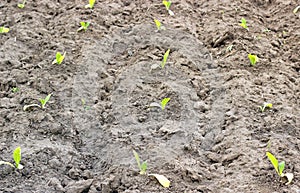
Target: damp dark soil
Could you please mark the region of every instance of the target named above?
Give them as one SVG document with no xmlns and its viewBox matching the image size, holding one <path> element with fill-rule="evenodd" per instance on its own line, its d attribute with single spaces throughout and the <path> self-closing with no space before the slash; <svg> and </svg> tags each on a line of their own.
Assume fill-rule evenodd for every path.
<svg viewBox="0 0 300 193">
<path fill-rule="evenodd" d="M 0 160 L 13 162 L 12 151 L 20 145 L 22 151 L 22 171 L 4 165 L 0 165 L 0 193 L 7 193 L 122 193 L 160 193 L 164 192 L 189 193 L 199 192 L 294 193 L 300 193 L 300 51 L 300 14 L 292 12 L 300 3 L 295 0 L 194 1 L 190 0 L 173 1 L 171 8 L 175 15 L 170 16 L 160 1 L 98 0 L 93 9 L 84 9 L 88 1 L 76 0 L 28 0 L 23 9 L 17 8 L 17 1 L 3 0 L 0 4 L 0 26 L 10 27 L 10 32 L 0 35 Z M 169 188 L 164 188 L 153 178 L 140 174 L 132 150 L 138 151 L 142 160 L 148 162 L 148 173 L 162 174 L 172 182 Z M 290 185 L 285 185 L 278 176 L 266 156 L 268 150 L 280 160 L 286 162 L 285 172 L 294 173 L 294 179 Z M 52 96 L 44 109 L 34 107 L 24 111 L 23 106 L 37 103 L 51 92 Z M 52 64 L 57 51 L 67 53 L 62 65 Z M 164 110 L 148 106 L 152 103 L 159 103 L 164 98 L 171 98 Z M 164 68 L 159 68 L 164 54 L 169 48 L 171 52 Z M 81 21 L 87 21 L 91 23 L 86 31 L 77 32 Z M 249 53 L 257 55 L 259 60 L 255 66 L 251 66 L 248 57 Z M 160 20 L 165 29 L 157 31 L 153 18 Z M 261 112 L 259 107 L 266 102 L 272 103 L 273 107 Z M 247 19 L 248 31 L 239 25 L 241 18 Z"/>
</svg>

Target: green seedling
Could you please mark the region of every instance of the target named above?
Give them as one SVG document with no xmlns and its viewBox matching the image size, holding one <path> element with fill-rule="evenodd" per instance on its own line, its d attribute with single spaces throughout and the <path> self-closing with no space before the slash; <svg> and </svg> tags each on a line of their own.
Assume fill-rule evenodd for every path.
<svg viewBox="0 0 300 193">
<path fill-rule="evenodd" d="M 26 0 L 23 0 L 23 3 L 19 3 L 17 6 L 22 9 L 25 7 Z"/>
<path fill-rule="evenodd" d="M 85 5 L 85 8 L 88 8 L 93 9 L 94 5 L 96 0 L 89 0 L 89 4 Z"/>
<path fill-rule="evenodd" d="M 147 175 L 146 170 L 147 172 L 147 168 L 148 166 L 146 161 L 145 161 L 141 163 L 138 153 L 134 150 L 133 149 L 133 153 L 138 165 L 140 172 L 141 175 L 144 175 L 151 176 L 155 177 L 162 186 L 168 188 L 170 186 L 170 182 L 165 176 L 158 174 L 152 173 L 154 174 L 149 174 Z"/>
<path fill-rule="evenodd" d="M 14 164 L 10 163 L 11 162 L 0 161 L 0 165 L 4 165 L 2 164 L 8 165 L 14 168 L 21 169 L 23 169 L 23 167 L 20 163 L 21 159 L 21 149 L 22 148 L 18 147 L 14 150 L 13 154 L 13 158 L 15 162 Z"/>
<path fill-rule="evenodd" d="M 283 172 L 285 168 L 285 161 L 281 161 L 279 164 L 277 158 L 271 153 L 270 152 L 266 152 L 266 155 L 276 171 L 277 174 L 282 178 L 287 178 L 288 182 L 285 184 L 290 184 L 293 178 L 293 174 L 291 173 L 283 173 Z"/>
<path fill-rule="evenodd" d="M 168 10 L 169 15 L 173 16 L 174 15 L 173 11 L 170 10 L 170 7 L 172 3 L 170 2 L 172 1 L 168 1 L 164 0 L 161 2 L 165 5 L 167 12 Z"/>
<path fill-rule="evenodd" d="M 300 8 L 300 6 L 297 6 L 293 11 L 294 14 L 298 14 L 297 13 Z"/>
<path fill-rule="evenodd" d="M 165 29 L 162 25 L 160 21 L 156 19 L 154 19 L 154 21 L 156 25 L 158 31 L 159 31 L 163 29 Z"/>
<path fill-rule="evenodd" d="M 163 57 L 163 61 L 161 63 L 161 67 L 164 68 L 169 56 L 170 50 L 169 48 L 165 53 Z"/>
<path fill-rule="evenodd" d="M 233 48 L 233 45 L 232 44 L 230 45 L 226 48 L 226 52 L 231 52 Z"/>
<path fill-rule="evenodd" d="M 266 28 L 262 30 L 263 33 L 267 33 L 272 31 L 267 28 Z"/>
<path fill-rule="evenodd" d="M 66 53 L 65 51 L 63 54 L 63 55 L 59 52 L 56 53 L 56 59 L 51 63 L 54 64 L 59 64 L 60 65 L 63 61 L 65 57 Z"/>
<path fill-rule="evenodd" d="M 245 18 L 242 18 L 241 21 L 240 26 L 241 26 L 245 29 L 249 30 L 248 25 L 247 27 L 247 22 Z"/>
<path fill-rule="evenodd" d="M 258 61 L 258 59 L 257 55 L 248 54 L 248 57 L 252 66 L 255 66 Z"/>
<path fill-rule="evenodd" d="M 0 27 L 0 33 L 7 33 L 11 30 L 10 29 L 3 26 L 4 27 Z"/>
<path fill-rule="evenodd" d="M 90 22 L 82 22 L 84 21 L 80 22 L 81 27 L 77 30 L 78 32 L 83 30 L 86 31 L 90 24 Z"/>
<path fill-rule="evenodd" d="M 27 105 L 24 106 L 23 109 L 25 112 L 28 108 L 33 107 L 38 107 L 44 109 L 45 107 L 45 106 L 50 99 L 50 98 L 52 94 L 47 95 L 44 99 L 39 99 L 41 105 L 37 104 L 33 104 Z"/>
<path fill-rule="evenodd" d="M 81 100 L 83 108 L 86 110 L 90 110 L 90 106 L 88 106 L 86 105 L 86 101 L 82 98 Z"/>
<path fill-rule="evenodd" d="M 272 103 L 266 103 L 266 102 L 261 106 L 259 106 L 259 107 L 262 113 L 263 112 L 264 112 L 266 108 L 272 108 L 273 107 Z"/>
<path fill-rule="evenodd" d="M 14 93 L 15 93 L 19 91 L 20 89 L 18 87 L 14 87 L 10 90 Z"/>
<path fill-rule="evenodd" d="M 146 161 L 145 161 L 141 163 L 138 153 L 134 150 L 133 149 L 133 153 L 138 165 L 140 172 L 141 175 L 145 175 L 147 170 L 147 168 L 148 166 Z"/>
<path fill-rule="evenodd" d="M 162 100 L 160 103 L 161 104 L 154 102 L 149 105 L 149 107 L 157 107 L 162 109 L 163 111 L 170 100 L 170 98 L 165 98 L 163 99 Z"/>
</svg>

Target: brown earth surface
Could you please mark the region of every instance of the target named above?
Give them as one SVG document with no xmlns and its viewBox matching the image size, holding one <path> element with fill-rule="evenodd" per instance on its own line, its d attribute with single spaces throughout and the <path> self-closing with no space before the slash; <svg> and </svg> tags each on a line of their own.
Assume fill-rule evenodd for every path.
<svg viewBox="0 0 300 193">
<path fill-rule="evenodd" d="M 119 193 L 123 192 L 138 193 L 172 192 L 181 193 L 207 192 L 260 193 L 300 193 L 300 85 L 300 13 L 293 14 L 293 9 L 300 5 L 296 0 L 253 0 L 233 1 L 225 0 L 197 1 L 185 0 L 172 2 L 171 8 L 175 15 L 170 16 L 160 1 L 100 0 L 96 2 L 94 9 L 85 9 L 86 0 L 28 0 L 24 9 L 17 8 L 17 1 L 5 0 L 0 2 L 0 26 L 10 27 L 10 31 L 0 36 L 0 160 L 13 162 L 12 151 L 20 145 L 22 151 L 22 171 L 6 165 L 0 165 L 0 193 L 60 193 Z M 294 179 L 290 185 L 284 185 L 266 156 L 266 151 L 270 151 L 281 161 L 286 161 L 285 172 L 294 173 Z M 153 178 L 140 174 L 132 150 L 137 151 L 143 161 L 147 160 L 149 173 L 156 173 L 166 176 L 171 182 L 170 188 L 164 188 Z M 23 112 L 23 106 L 35 103 L 52 92 L 51 97 L 44 110 L 36 107 Z M 150 103 L 157 102 L 166 97 L 171 98 L 165 109 L 149 108 Z M 57 51 L 67 53 L 62 65 L 52 64 Z M 158 68 L 167 49 L 171 50 L 167 65 L 162 69 Z M 256 54 L 260 60 L 255 66 L 251 66 L 248 57 L 249 53 Z M 77 32 L 81 21 L 92 22 L 87 31 Z M 265 102 L 273 103 L 273 108 L 261 112 L 259 108 Z M 161 21 L 166 30 L 157 31 L 153 18 Z M 239 24 L 243 16 L 247 21 L 250 30 L 243 29 Z M 12 92 L 12 88 L 19 88 L 18 92 Z"/>
</svg>

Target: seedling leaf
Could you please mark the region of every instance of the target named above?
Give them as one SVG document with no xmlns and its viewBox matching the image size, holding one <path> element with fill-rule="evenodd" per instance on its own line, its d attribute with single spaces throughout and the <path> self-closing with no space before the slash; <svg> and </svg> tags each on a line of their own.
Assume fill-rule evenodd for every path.
<svg viewBox="0 0 300 193">
<path fill-rule="evenodd" d="M 171 98 L 164 98 L 161 102 L 161 109 L 164 110 L 166 106 L 170 99 Z"/>
<path fill-rule="evenodd" d="M 0 33 L 7 33 L 11 30 L 8 28 L 4 27 L 0 27 Z"/>
<path fill-rule="evenodd" d="M 96 0 L 89 0 L 89 4 L 85 5 L 85 8 L 88 8 L 93 9 L 94 5 Z"/>
<path fill-rule="evenodd" d="M 170 182 L 165 176 L 158 174 L 149 174 L 149 176 L 154 176 L 163 187 L 168 188 L 170 186 Z"/>
<path fill-rule="evenodd" d="M 51 63 L 54 64 L 59 64 L 60 65 L 63 61 L 65 57 L 66 53 L 65 51 L 63 55 L 59 52 L 56 53 L 56 59 Z"/>
<path fill-rule="evenodd" d="M 161 67 L 164 68 L 169 56 L 170 50 L 169 48 L 165 53 L 163 57 L 163 60 L 161 64 Z"/>
<path fill-rule="evenodd" d="M 141 164 L 141 162 L 138 154 L 134 149 L 133 151 L 134 155 L 140 171 L 141 176 L 142 175 L 146 174 L 147 166 L 147 162 L 146 161 Z"/>
<path fill-rule="evenodd" d="M 140 173 L 142 175 L 146 174 L 147 169 L 148 165 L 146 161 L 141 164 Z"/>
<path fill-rule="evenodd" d="M 272 103 L 266 103 L 266 102 L 261 106 L 259 106 L 259 107 L 262 113 L 263 111 L 264 113 L 265 108 L 272 108 L 273 107 Z"/>
<path fill-rule="evenodd" d="M 278 161 L 274 155 L 269 152 L 266 152 L 266 155 L 272 164 L 276 171 L 279 176 L 280 176 L 280 174 L 278 168 Z"/>
<path fill-rule="evenodd" d="M 154 21 L 156 25 L 158 31 L 161 30 L 161 22 L 159 20 L 155 19 L 154 20 Z"/>
<path fill-rule="evenodd" d="M 25 7 L 26 0 L 24 0 L 23 3 L 18 4 L 17 6 L 22 9 Z"/>
<path fill-rule="evenodd" d="M 82 30 L 86 31 L 90 24 L 90 22 L 82 22 L 84 21 L 80 22 L 81 27 L 76 31 L 81 31 Z"/>
<path fill-rule="evenodd" d="M 242 18 L 241 21 L 240 26 L 244 27 L 243 28 L 248 30 L 247 22 L 245 18 Z"/>
<path fill-rule="evenodd" d="M 1 161 L 0 160 L 0 165 L 8 165 L 14 168 L 15 166 L 9 162 Z"/>
<path fill-rule="evenodd" d="M 256 66 L 255 65 L 258 61 L 258 57 L 256 55 L 248 54 L 248 57 L 252 66 Z"/>
<path fill-rule="evenodd" d="M 22 148 L 18 147 L 14 150 L 13 154 L 13 158 L 15 162 L 15 165 L 17 169 L 21 169 L 24 167 L 20 164 L 21 158 L 21 149 Z"/>
<path fill-rule="evenodd" d="M 162 0 L 164 1 L 162 2 L 165 6 L 168 11 L 171 5 L 171 1 Z"/>
<path fill-rule="evenodd" d="M 283 174 L 283 171 L 285 167 L 285 161 L 282 161 L 278 164 L 279 174 L 282 178 Z"/>
<path fill-rule="evenodd" d="M 52 94 L 48 94 L 45 99 L 40 99 L 41 107 L 43 109 L 44 109 L 46 104 L 49 100 Z"/>
</svg>

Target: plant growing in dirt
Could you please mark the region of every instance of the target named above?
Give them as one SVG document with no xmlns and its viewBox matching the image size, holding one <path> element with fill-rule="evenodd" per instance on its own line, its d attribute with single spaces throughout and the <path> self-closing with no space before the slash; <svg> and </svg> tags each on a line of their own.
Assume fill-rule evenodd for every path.
<svg viewBox="0 0 300 193">
<path fill-rule="evenodd" d="M 65 57 L 66 53 L 65 51 L 62 55 L 60 52 L 58 52 L 57 51 L 56 56 L 55 60 L 51 63 L 54 64 L 59 64 L 60 65 L 63 61 Z"/>
<path fill-rule="evenodd" d="M 11 30 L 10 29 L 3 26 L 4 27 L 0 27 L 0 33 L 7 33 Z"/>
<path fill-rule="evenodd" d="M 134 149 L 133 152 L 133 153 L 138 165 L 140 172 L 141 176 L 142 175 L 152 176 L 155 177 L 162 186 L 167 188 L 168 187 L 170 186 L 170 182 L 165 176 L 158 174 L 152 173 L 154 174 L 147 174 L 146 171 L 147 173 L 147 168 L 148 166 L 146 161 L 142 162 L 141 161 L 138 154 Z"/>
<path fill-rule="evenodd" d="M 174 14 L 174 12 L 170 10 L 170 7 L 172 3 L 170 2 L 172 1 L 168 1 L 164 0 L 162 2 L 165 6 L 166 10 L 168 11 L 169 15 L 173 16 Z"/>
<path fill-rule="evenodd" d="M 164 68 L 166 63 L 167 63 L 168 57 L 169 57 L 170 49 L 168 49 L 165 53 L 163 57 L 163 61 L 161 63 L 161 67 Z"/>
<path fill-rule="evenodd" d="M 85 8 L 88 8 L 93 9 L 94 5 L 96 0 L 89 0 L 89 4 L 85 5 Z"/>
<path fill-rule="evenodd" d="M 274 104 L 270 103 L 265 102 L 262 106 L 259 106 L 259 107 L 262 113 L 263 112 L 264 112 L 266 108 L 271 108 L 274 106 L 272 105 Z"/>
<path fill-rule="evenodd" d="M 82 22 L 84 21 L 80 22 L 81 27 L 77 30 L 78 32 L 83 30 L 86 31 L 90 24 L 90 22 Z"/>
<path fill-rule="evenodd" d="M 21 169 L 23 169 L 23 167 L 20 163 L 21 159 L 21 149 L 22 148 L 18 147 L 14 150 L 13 154 L 13 158 L 15 163 L 14 164 L 9 162 L 1 161 L 0 160 L 0 165 L 8 165 L 14 168 Z"/>
<path fill-rule="evenodd" d="M 85 110 L 90 110 L 91 107 L 86 105 L 86 103 L 85 99 L 82 98 L 81 101 L 82 105 Z"/>
<path fill-rule="evenodd" d="M 25 7 L 26 0 L 23 0 L 23 2 L 18 4 L 17 6 L 22 9 Z"/>
<path fill-rule="evenodd" d="M 161 22 L 159 20 L 155 19 L 154 20 L 155 24 L 157 28 L 157 31 L 164 30 L 165 29 L 164 26 L 162 26 Z"/>
<path fill-rule="evenodd" d="M 25 112 L 28 108 L 33 107 L 38 107 L 44 109 L 45 107 L 45 106 L 50 99 L 50 98 L 52 94 L 48 94 L 44 99 L 39 99 L 40 103 L 40 106 L 39 104 L 35 104 L 25 105 L 23 108 L 23 109 Z"/>
<path fill-rule="evenodd" d="M 248 25 L 247 27 L 247 22 L 245 18 L 243 18 L 240 20 L 241 22 L 239 25 L 243 27 L 244 29 L 249 30 Z"/>
<path fill-rule="evenodd" d="M 257 55 L 248 54 L 248 57 L 252 66 L 255 66 L 259 59 L 258 59 Z"/>
<path fill-rule="evenodd" d="M 273 166 L 275 170 L 279 177 L 284 178 L 288 179 L 287 180 L 286 186 L 287 185 L 291 183 L 293 178 L 293 174 L 291 173 L 283 173 L 283 172 L 285 168 L 285 161 L 281 161 L 279 164 L 277 158 L 271 153 L 270 152 L 266 152 L 266 155 Z"/>
<path fill-rule="evenodd" d="M 14 93 L 15 93 L 19 91 L 20 89 L 18 87 L 14 87 L 10 90 Z"/>
<path fill-rule="evenodd" d="M 162 109 L 163 111 L 170 100 L 170 98 L 165 98 L 161 100 L 160 104 L 155 102 L 152 103 L 148 106 L 153 107 L 157 107 Z"/>
</svg>

